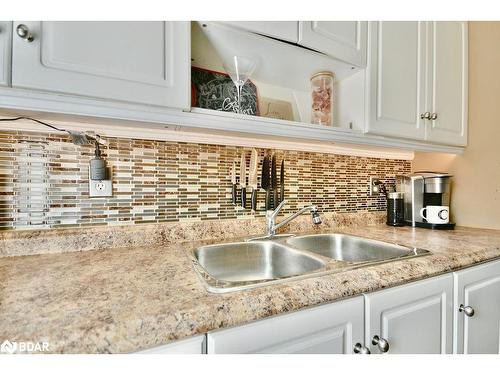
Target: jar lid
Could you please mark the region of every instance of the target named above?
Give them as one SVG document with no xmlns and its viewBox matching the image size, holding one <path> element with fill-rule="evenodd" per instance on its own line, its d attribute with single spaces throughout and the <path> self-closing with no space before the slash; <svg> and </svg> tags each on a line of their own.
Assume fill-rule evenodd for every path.
<svg viewBox="0 0 500 375">
<path fill-rule="evenodd" d="M 388 194 L 388 198 L 391 199 L 403 199 L 404 197 L 404 193 L 402 192 L 389 192 Z"/>
<path fill-rule="evenodd" d="M 316 73 L 311 76 L 311 80 L 318 76 L 321 76 L 319 75 L 334 77 L 334 73 L 330 71 L 321 71 Z"/>
</svg>

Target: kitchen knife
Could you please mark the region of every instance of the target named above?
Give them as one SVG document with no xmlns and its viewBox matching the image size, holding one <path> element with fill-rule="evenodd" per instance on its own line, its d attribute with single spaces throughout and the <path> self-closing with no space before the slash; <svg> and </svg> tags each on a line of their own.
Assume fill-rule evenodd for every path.
<svg viewBox="0 0 500 375">
<path fill-rule="evenodd" d="M 269 156 L 265 155 L 262 166 L 261 184 L 261 188 L 265 190 L 266 194 L 265 195 L 265 209 L 266 211 L 270 209 L 270 165 Z"/>
<path fill-rule="evenodd" d="M 285 176 L 284 159 L 283 159 L 281 163 L 280 174 L 280 195 L 279 199 L 280 203 L 284 200 L 285 190 L 284 180 Z"/>
<path fill-rule="evenodd" d="M 242 151 L 241 155 L 240 164 L 240 179 L 241 193 L 240 197 L 241 201 L 241 207 L 246 208 L 246 155 L 245 151 Z"/>
<path fill-rule="evenodd" d="M 257 191 L 258 169 L 258 155 L 256 149 L 252 149 L 250 161 L 249 172 L 249 185 L 252 189 L 251 202 L 251 208 L 252 212 L 256 212 L 257 202 Z"/>
<path fill-rule="evenodd" d="M 277 172 L 276 159 L 276 155 L 272 155 L 271 168 L 271 187 L 273 199 L 272 200 L 272 209 L 275 210 L 278 204 L 278 200 L 277 179 Z"/>
<path fill-rule="evenodd" d="M 236 163 L 233 161 L 232 165 L 231 174 L 232 193 L 232 202 L 235 206 L 237 202 L 237 196 L 236 177 Z"/>
</svg>

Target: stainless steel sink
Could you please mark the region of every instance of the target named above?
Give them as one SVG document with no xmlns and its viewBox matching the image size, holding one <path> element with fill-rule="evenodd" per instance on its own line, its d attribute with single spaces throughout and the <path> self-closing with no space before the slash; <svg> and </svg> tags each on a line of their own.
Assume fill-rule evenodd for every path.
<svg viewBox="0 0 500 375">
<path fill-rule="evenodd" d="M 272 241 L 255 241 L 253 242 L 242 242 L 203 246 L 193 251 L 195 266 L 201 266 L 204 278 L 212 287 L 233 287 L 292 277 L 325 269 L 326 262 L 313 254 L 294 249 Z"/>
<path fill-rule="evenodd" d="M 210 292 L 221 293 L 252 288 L 276 283 L 326 274 L 345 271 L 374 264 L 430 254 L 427 250 L 407 247 L 345 234 L 313 234 L 297 236 L 289 235 L 267 237 L 263 240 L 244 241 L 201 246 L 191 251 L 190 255 L 194 268 L 201 277 L 206 287 Z"/>
<path fill-rule="evenodd" d="M 311 235 L 299 236 L 288 239 L 286 243 L 295 248 L 308 251 L 340 261 L 353 262 L 376 262 L 398 258 L 418 255 L 422 255 L 429 252 L 427 250 L 415 249 L 375 240 L 354 236 L 342 234 L 315 234 Z"/>
</svg>

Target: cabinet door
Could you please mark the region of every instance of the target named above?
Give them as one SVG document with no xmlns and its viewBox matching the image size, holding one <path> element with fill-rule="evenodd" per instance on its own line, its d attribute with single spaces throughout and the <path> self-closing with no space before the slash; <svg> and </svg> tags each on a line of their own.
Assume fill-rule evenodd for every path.
<svg viewBox="0 0 500 375">
<path fill-rule="evenodd" d="M 420 140 L 425 138 L 425 125 L 420 116 L 425 110 L 425 57 L 426 26 L 424 22 L 370 22 L 369 31 L 369 51 L 367 73 L 367 95 L 368 115 L 366 129 L 368 133 Z"/>
<path fill-rule="evenodd" d="M 17 87 L 43 90 L 62 93 L 179 108 L 188 108 L 190 103 L 190 34 L 188 22 L 86 22 L 22 22 L 28 27 L 34 38 L 32 42 L 27 42 L 15 34 L 13 41 L 13 63 L 12 86 Z M 14 29 L 21 23 L 14 22 Z"/>
<path fill-rule="evenodd" d="M 365 340 L 372 353 L 380 353 L 379 346 L 372 343 L 373 337 L 377 335 L 382 339 L 387 340 L 389 347 L 388 353 L 399 354 L 423 354 L 452 353 L 452 300 L 453 276 L 450 274 L 366 295 L 365 310 Z"/>
<path fill-rule="evenodd" d="M 204 335 L 196 335 L 198 336 L 191 337 L 184 339 L 179 340 L 172 343 L 136 352 L 134 354 L 205 354 L 206 352 L 205 342 L 206 336 Z"/>
<path fill-rule="evenodd" d="M 429 22 L 430 33 L 429 48 L 429 76 L 430 82 L 428 92 L 428 111 L 437 114 L 437 118 L 428 122 L 426 139 L 433 142 L 454 145 L 467 145 L 467 137 L 468 59 L 468 49 L 467 22 Z"/>
<path fill-rule="evenodd" d="M 298 37 L 298 21 L 227 21 L 226 24 L 259 34 L 260 34 L 287 41 L 294 43 L 297 43 Z"/>
<path fill-rule="evenodd" d="M 343 61 L 362 67 L 366 66 L 367 46 L 367 21 L 301 21 L 299 24 L 299 38 L 298 43 L 303 46 L 319 51 Z"/>
<path fill-rule="evenodd" d="M 226 329 L 207 333 L 207 353 L 286 353 L 333 354 L 352 353 L 355 343 L 363 344 L 363 296 L 351 299 L 262 320 L 239 327 Z"/>
<path fill-rule="evenodd" d="M 454 305 L 455 325 L 455 352 L 463 354 L 481 353 L 486 354 L 500 354 L 500 260 L 454 273 L 455 288 L 456 292 Z M 458 309 L 461 304 L 472 307 L 474 311 L 473 315 L 469 317 Z"/>
<path fill-rule="evenodd" d="M 0 86 L 10 86 L 11 59 L 11 38 L 12 22 L 4 21 L 0 21 Z"/>
</svg>

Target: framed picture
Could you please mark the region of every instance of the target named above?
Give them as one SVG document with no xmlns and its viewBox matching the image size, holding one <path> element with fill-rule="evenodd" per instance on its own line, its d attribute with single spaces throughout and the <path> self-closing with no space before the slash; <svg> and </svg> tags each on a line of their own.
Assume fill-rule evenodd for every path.
<svg viewBox="0 0 500 375">
<path fill-rule="evenodd" d="M 236 112 L 237 102 L 237 89 L 234 83 L 228 74 L 220 72 L 205 69 L 193 66 L 191 70 L 191 86 L 192 96 L 191 103 L 193 107 L 203 108 L 228 112 Z M 259 108 L 257 87 L 249 79 L 242 88 L 241 105 L 243 114 L 259 116 Z"/>
</svg>

